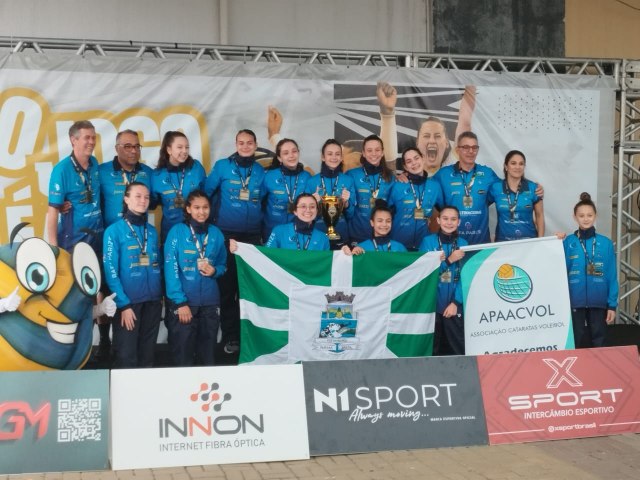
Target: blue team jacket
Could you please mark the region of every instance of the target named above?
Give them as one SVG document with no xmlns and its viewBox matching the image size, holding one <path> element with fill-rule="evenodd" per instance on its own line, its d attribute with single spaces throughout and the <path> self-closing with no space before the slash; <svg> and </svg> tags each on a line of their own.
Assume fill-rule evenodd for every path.
<svg viewBox="0 0 640 480">
<path fill-rule="evenodd" d="M 264 207 L 263 230 L 262 228 L 263 239 L 268 239 L 273 228 L 277 225 L 281 225 L 293 221 L 294 215 L 288 212 L 289 200 L 287 192 L 287 187 L 293 201 L 299 194 L 304 192 L 307 181 L 312 177 L 308 172 L 303 170 L 295 175 L 284 175 L 281 168 L 266 171 L 263 186 L 263 191 L 262 195 L 266 202 Z"/>
<path fill-rule="evenodd" d="M 160 300 L 162 296 L 162 276 L 159 252 L 158 234 L 154 226 L 146 224 L 148 231 L 147 252 L 150 261 L 149 266 L 143 266 L 139 264 L 141 249 L 125 220 L 121 218 L 107 228 L 104 234 L 104 245 L 103 262 L 107 286 L 112 292 L 117 294 L 114 300 L 118 308 L 122 309 L 141 302 Z M 144 226 L 131 225 L 142 243 L 144 236 Z"/>
<path fill-rule="evenodd" d="M 176 168 L 172 167 L 153 170 L 151 185 L 152 195 L 154 203 L 160 203 L 162 207 L 162 216 L 161 229 L 162 239 L 164 240 L 172 226 L 184 220 L 184 212 L 182 208 L 175 205 L 176 194 L 180 185 L 181 179 L 184 171 L 184 179 L 181 193 L 184 200 L 192 191 L 203 188 L 206 175 L 203 167 L 199 161 L 194 160 L 193 165 L 188 169 Z"/>
<path fill-rule="evenodd" d="M 410 182 L 396 182 L 392 185 L 388 202 L 389 206 L 395 209 L 391 234 L 392 239 L 400 242 L 409 250 L 415 251 L 424 237 L 429 233 L 429 219 L 433 212 L 433 207 L 440 208 L 443 202 L 442 191 L 439 184 L 435 181 L 434 177 L 430 177 L 421 185 L 415 185 L 413 191 Z M 421 205 L 424 212 L 424 219 L 415 219 L 414 214 L 416 206 L 416 199 L 414 191 L 421 200 Z"/>
<path fill-rule="evenodd" d="M 444 198 L 444 204 L 454 206 L 459 209 L 461 222 L 459 229 L 459 235 L 466 239 L 471 245 L 490 242 L 489 225 L 489 200 L 488 196 L 489 188 L 499 179 L 491 168 L 477 163 L 471 172 L 465 172 L 459 168 L 459 163 L 441 168 L 433 177 L 441 186 Z M 470 196 L 472 200 L 472 206 L 464 206 L 465 184 L 470 184 L 473 180 L 473 184 L 470 189 Z"/>
<path fill-rule="evenodd" d="M 220 304 L 220 296 L 218 284 L 216 279 L 225 273 L 227 257 L 223 234 L 216 226 L 208 225 L 207 234 L 194 232 L 201 248 L 206 244 L 204 253 L 210 264 L 216 268 L 213 276 L 209 277 L 200 274 L 197 267 L 197 262 L 199 255 L 190 227 L 187 223 L 180 223 L 173 226 L 168 235 L 164 247 L 164 253 L 166 296 L 177 306 L 212 306 Z"/>
<path fill-rule="evenodd" d="M 523 179 L 520 186 L 516 202 L 516 193 L 510 191 L 506 180 L 498 181 L 490 186 L 488 200 L 489 204 L 495 202 L 497 214 L 497 222 L 495 236 L 495 241 L 503 241 L 516 240 L 528 238 L 534 238 L 538 236 L 537 230 L 534 221 L 534 205 L 540 200 L 535 193 L 538 184 L 531 181 Z M 510 202 L 515 204 L 513 219 L 509 208 Z"/>
<path fill-rule="evenodd" d="M 389 181 L 385 181 L 381 174 L 367 175 L 363 166 L 351 169 L 347 173 L 353 180 L 356 195 L 353 200 L 354 204 L 354 212 L 352 217 L 349 222 L 349 232 L 352 240 L 358 242 L 363 241 L 372 237 L 373 231 L 370 224 L 372 191 L 378 186 L 378 192 L 377 199 L 388 200 L 389 193 L 392 185 L 396 179 L 392 175 Z"/>
<path fill-rule="evenodd" d="M 442 261 L 440 266 L 439 275 L 442 275 L 448 269 L 451 273 L 451 282 L 442 282 L 439 277 L 437 293 L 436 312 L 442 314 L 446 308 L 451 302 L 455 302 L 458 306 L 460 314 L 463 301 L 460 279 L 460 262 L 455 262 L 451 265 L 447 265 L 446 261 Z M 438 239 L 438 232 L 427 236 L 421 241 L 419 252 L 440 251 L 445 251 L 445 259 L 453 252 L 452 243 L 440 243 Z M 469 244 L 465 239 L 458 236 L 457 243 L 458 248 Z"/>
<path fill-rule="evenodd" d="M 241 167 L 234 161 L 235 155 L 228 158 L 217 160 L 205 183 L 205 192 L 212 200 L 212 214 L 214 222 L 224 233 L 238 233 L 257 234 L 261 233 L 262 215 L 262 202 L 263 194 L 262 187 L 265 175 L 264 168 L 258 163 L 253 161 L 251 167 Z M 249 200 L 241 200 L 240 195 L 242 184 L 242 178 L 246 181 L 250 171 L 250 177 L 248 181 Z"/>
<path fill-rule="evenodd" d="M 585 248 L 590 260 L 592 255 L 593 244 L 595 240 L 595 254 L 593 259 L 597 275 L 587 275 L 587 259 L 578 237 L 575 233 L 566 237 L 563 242 L 565 252 L 571 308 L 585 308 L 592 307 L 599 308 L 616 309 L 618 302 L 618 284 L 615 253 L 612 241 L 606 237 L 596 233 L 595 237 L 588 238 L 585 242 Z"/>
<path fill-rule="evenodd" d="M 329 241 L 325 233 L 313 228 L 311 235 L 305 235 L 295 231 L 294 223 L 287 223 L 287 224 L 275 226 L 270 236 L 265 244 L 266 247 L 296 250 L 329 250 L 330 246 Z"/>
<path fill-rule="evenodd" d="M 145 164 L 138 163 L 132 172 L 127 172 L 123 170 L 116 156 L 113 161 L 104 163 L 99 166 L 99 173 L 101 190 L 102 210 L 105 228 L 117 220 L 122 217 L 124 194 L 127 184 L 135 181 L 145 184 L 151 192 L 151 179 L 153 174 L 153 170 Z"/>
</svg>

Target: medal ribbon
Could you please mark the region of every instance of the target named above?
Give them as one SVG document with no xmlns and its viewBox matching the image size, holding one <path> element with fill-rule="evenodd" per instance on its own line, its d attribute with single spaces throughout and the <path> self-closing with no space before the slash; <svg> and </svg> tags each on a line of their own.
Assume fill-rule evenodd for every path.
<svg viewBox="0 0 640 480">
<path fill-rule="evenodd" d="M 378 245 L 374 237 L 372 240 L 372 242 L 373 244 L 376 252 L 379 251 Z M 387 250 L 385 251 L 390 252 L 391 250 L 391 243 L 390 240 L 387 244 Z"/>
<path fill-rule="evenodd" d="M 377 176 L 377 180 L 375 180 L 376 184 L 375 187 L 374 187 L 366 170 L 363 165 L 363 167 L 362 167 L 365 178 L 369 184 L 370 188 L 371 195 L 373 198 L 377 198 L 377 192 L 379 191 L 379 187 L 381 180 L 382 175 L 380 174 L 376 174 Z"/>
<path fill-rule="evenodd" d="M 295 239 L 297 247 L 297 250 L 304 250 L 305 252 L 308 248 L 310 243 L 311 235 L 310 233 L 309 235 L 303 234 L 299 234 L 295 228 L 294 226 L 295 234 Z M 299 235 L 302 235 L 305 239 L 304 244 L 302 249 L 300 244 Z"/>
<path fill-rule="evenodd" d="M 75 158 L 74 154 L 72 152 L 71 158 L 74 169 L 81 179 L 87 191 L 91 195 L 92 193 L 92 187 L 90 175 L 81 167 Z M 90 165 L 90 159 L 89 161 L 89 167 Z"/>
<path fill-rule="evenodd" d="M 579 238 L 579 241 L 584 253 L 587 263 L 592 264 L 594 263 L 595 255 L 595 249 L 596 241 L 595 236 L 593 239 L 591 253 L 591 259 L 589 258 L 586 247 L 586 239 L 584 240 Z"/>
<path fill-rule="evenodd" d="M 452 281 L 456 283 L 459 279 L 459 269 L 457 263 L 459 262 L 455 262 L 449 266 L 445 266 L 444 271 L 442 268 L 442 261 L 440 267 L 442 274 L 448 270 L 452 271 Z M 454 251 L 458 249 L 457 240 L 456 238 L 450 245 L 449 252 L 446 251 L 439 235 L 438 236 L 438 241 L 439 249 L 444 251 L 445 255 L 445 259 Z"/>
<path fill-rule="evenodd" d="M 148 232 L 146 222 L 143 228 L 143 232 L 144 243 L 140 242 L 140 240 L 135 230 L 131 224 L 128 219 L 124 218 L 125 221 L 139 246 L 141 250 L 141 255 L 146 255 L 147 250 L 148 236 Z"/>
<path fill-rule="evenodd" d="M 335 196 L 335 192 L 337 188 L 339 177 L 340 176 L 336 176 L 335 184 L 332 180 L 331 183 L 331 193 L 327 192 L 326 185 L 324 179 L 324 178 L 321 174 L 320 179 L 323 191 L 325 192 L 325 195 L 334 196 Z"/>
<path fill-rule="evenodd" d="M 198 238 L 194 230 L 192 225 L 189 225 L 190 231 L 191 231 L 192 239 L 198 251 L 199 256 L 200 260 L 205 258 L 205 252 L 208 242 L 208 233 L 205 235 L 202 246 L 201 246 Z"/>
<path fill-rule="evenodd" d="M 417 208 L 421 208 L 422 205 L 424 200 L 424 196 L 426 191 L 426 180 L 423 186 L 421 194 L 418 197 L 418 193 L 421 193 L 419 188 L 417 194 L 416 189 L 413 182 L 410 181 L 409 183 L 415 200 L 415 204 Z"/>
<path fill-rule="evenodd" d="M 465 172 L 464 173 L 462 169 L 458 169 L 461 177 L 465 192 L 465 196 L 470 197 L 471 195 L 471 190 L 475 181 L 476 174 L 476 172 L 477 174 L 475 165 L 473 169 L 473 175 L 472 173 L 471 179 L 467 184 L 466 179 L 466 175 L 471 172 Z"/>
<path fill-rule="evenodd" d="M 517 189 L 513 203 L 511 201 L 511 196 L 512 192 L 508 185 L 505 179 L 505 191 L 507 199 L 508 207 L 512 221 L 514 219 L 515 209 L 516 209 L 520 191 L 521 189 L 521 184 L 519 184 Z"/>
<path fill-rule="evenodd" d="M 169 173 L 169 180 L 176 193 L 176 197 L 181 198 L 183 189 L 184 181 L 186 176 L 186 172 L 184 168 L 182 169 L 181 170 L 182 174 L 180 178 L 179 187 L 176 186 L 173 181 L 172 177 L 171 172 L 167 172 Z"/>
<path fill-rule="evenodd" d="M 298 182 L 300 175 L 301 174 L 295 175 L 295 182 L 293 186 L 293 189 L 290 189 L 289 183 L 286 176 L 283 173 L 282 176 L 285 186 L 287 196 L 290 203 L 294 203 L 297 187 Z"/>
<path fill-rule="evenodd" d="M 252 173 L 253 163 L 248 168 L 246 177 L 243 177 L 242 173 L 241 168 L 238 163 L 234 158 L 234 162 L 237 168 L 238 172 L 238 176 L 240 179 L 242 190 L 248 190 L 248 185 L 250 181 L 250 178 Z"/>
</svg>

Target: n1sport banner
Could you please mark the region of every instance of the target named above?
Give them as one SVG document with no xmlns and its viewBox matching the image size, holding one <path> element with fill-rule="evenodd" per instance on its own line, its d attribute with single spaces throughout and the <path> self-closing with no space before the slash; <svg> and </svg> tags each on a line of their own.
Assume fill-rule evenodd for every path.
<svg viewBox="0 0 640 480">
<path fill-rule="evenodd" d="M 449 357 L 409 358 L 389 360 L 369 360 L 345 362 L 304 362 L 303 367 L 310 449 L 311 455 L 337 454 L 393 450 L 478 445 L 487 443 L 486 428 L 479 382 L 476 357 L 457 356 Z"/>
<path fill-rule="evenodd" d="M 574 348 L 574 344 L 565 260 L 562 242 L 555 237 L 464 247 L 467 251 L 476 250 L 463 266 L 461 273 L 464 305 L 465 339 L 465 354 L 470 355 L 562 350 Z"/>
<path fill-rule="evenodd" d="M 347 256 L 340 252 L 296 251 L 266 248 L 240 243 L 236 256 L 240 294 L 241 324 L 241 363 L 251 362 L 264 364 L 293 363 L 298 361 L 426 356 L 432 353 L 438 267 L 441 262 L 437 253 L 399 253 L 393 254 L 372 252 L 359 256 Z"/>
</svg>

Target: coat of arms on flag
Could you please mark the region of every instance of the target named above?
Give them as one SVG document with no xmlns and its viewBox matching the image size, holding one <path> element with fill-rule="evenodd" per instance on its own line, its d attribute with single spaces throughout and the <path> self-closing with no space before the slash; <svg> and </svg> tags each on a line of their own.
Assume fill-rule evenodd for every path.
<svg viewBox="0 0 640 480">
<path fill-rule="evenodd" d="M 440 261 L 438 252 L 420 253 L 401 253 L 373 252 L 353 257 L 338 252 L 298 251 L 275 249 L 240 244 L 236 254 L 240 292 L 241 326 L 241 344 L 240 363 L 272 364 L 316 360 L 357 359 L 426 356 L 432 353 L 436 293 Z"/>
</svg>

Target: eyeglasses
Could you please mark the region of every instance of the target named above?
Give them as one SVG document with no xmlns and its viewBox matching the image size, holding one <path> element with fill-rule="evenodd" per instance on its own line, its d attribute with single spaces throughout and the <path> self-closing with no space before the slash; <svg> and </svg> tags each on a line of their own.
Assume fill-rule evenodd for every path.
<svg viewBox="0 0 640 480">
<path fill-rule="evenodd" d="M 117 144 L 121 147 L 126 151 L 131 151 L 135 150 L 140 151 L 141 149 L 141 145 L 139 144 L 127 144 L 121 145 L 123 144 Z"/>
<path fill-rule="evenodd" d="M 473 152 L 475 152 L 474 153 L 479 151 L 479 145 L 472 145 L 474 146 L 466 145 L 462 145 L 464 146 L 459 146 L 457 147 L 466 153 Z"/>
</svg>

